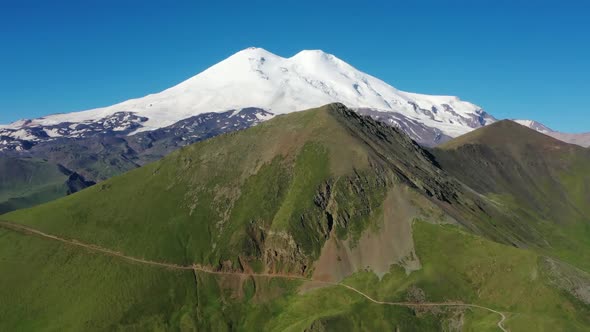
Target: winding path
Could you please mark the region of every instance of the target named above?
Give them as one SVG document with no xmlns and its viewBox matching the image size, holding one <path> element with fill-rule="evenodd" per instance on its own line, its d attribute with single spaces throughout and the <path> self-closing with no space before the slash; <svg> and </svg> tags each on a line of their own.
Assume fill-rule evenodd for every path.
<svg viewBox="0 0 590 332">
<path fill-rule="evenodd" d="M 0 221 L 0 228 L 2 228 L 27 235 L 32 235 L 60 242 L 69 245 L 85 248 L 91 251 L 102 253 L 106 255 L 141 264 L 167 268 L 177 270 L 190 270 L 209 274 L 220 275 L 226 275 L 252 277 L 279 278 L 318 283 L 346 288 L 362 296 L 371 302 L 382 305 L 400 306 L 407 307 L 459 307 L 476 308 L 488 311 L 499 315 L 501 319 L 497 324 L 498 328 L 505 332 L 509 331 L 503 324 L 507 318 L 505 314 L 499 311 L 483 306 L 458 302 L 444 302 L 440 303 L 432 302 L 389 302 L 376 300 L 365 293 L 349 285 L 339 282 L 333 282 L 316 280 L 298 275 L 283 274 L 275 273 L 253 273 L 233 271 L 223 271 L 213 270 L 212 268 L 196 264 L 188 265 L 181 265 L 144 259 L 125 255 L 125 254 L 95 245 L 84 243 L 74 239 L 67 239 L 54 235 L 48 234 L 36 229 L 26 226 L 12 223 L 4 221 Z"/>
</svg>

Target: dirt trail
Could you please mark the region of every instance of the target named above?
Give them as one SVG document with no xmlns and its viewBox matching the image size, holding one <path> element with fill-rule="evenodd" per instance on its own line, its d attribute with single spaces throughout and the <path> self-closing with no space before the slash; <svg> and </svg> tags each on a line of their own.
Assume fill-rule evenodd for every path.
<svg viewBox="0 0 590 332">
<path fill-rule="evenodd" d="M 458 302 L 444 302 L 440 303 L 416 302 L 389 302 L 376 300 L 365 293 L 353 287 L 340 282 L 333 282 L 316 280 L 298 275 L 271 273 L 250 273 L 234 271 L 223 271 L 213 270 L 212 268 L 196 264 L 188 265 L 181 265 L 144 259 L 125 255 L 125 254 L 95 245 L 84 243 L 74 239 L 67 239 L 52 235 L 27 226 L 12 223 L 4 221 L 0 221 L 0 228 L 2 228 L 27 235 L 34 235 L 39 237 L 64 243 L 70 245 L 85 248 L 91 251 L 102 253 L 106 255 L 141 264 L 167 268 L 177 270 L 185 270 L 196 271 L 216 275 L 224 275 L 273 278 L 279 278 L 295 280 L 299 280 L 346 288 L 362 296 L 368 300 L 376 304 L 409 307 L 457 307 L 476 308 L 488 311 L 499 315 L 501 319 L 496 325 L 504 332 L 509 332 L 503 325 L 506 319 L 506 315 L 499 311 L 486 307 L 474 304 L 469 304 Z"/>
</svg>

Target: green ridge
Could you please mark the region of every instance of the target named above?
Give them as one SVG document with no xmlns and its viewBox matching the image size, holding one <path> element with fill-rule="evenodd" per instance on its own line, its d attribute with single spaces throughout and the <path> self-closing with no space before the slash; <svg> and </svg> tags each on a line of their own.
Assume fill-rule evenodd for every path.
<svg viewBox="0 0 590 332">
<path fill-rule="evenodd" d="M 24 224 L 45 232 L 122 252 L 129 256 L 184 265 L 196 263 L 223 270 L 295 274 L 313 278 L 318 260 L 325 255 L 340 263 L 367 246 L 365 235 L 382 233 L 385 218 L 395 218 L 403 206 L 386 206 L 386 194 L 396 189 L 418 214 L 411 238 L 419 268 L 406 272 L 405 257 L 380 278 L 364 265 L 353 267 L 343 281 L 378 299 L 392 301 L 461 301 L 490 307 L 509 314 L 505 325 L 513 331 L 540 330 L 580 331 L 589 326 L 589 299 L 584 297 L 584 287 L 590 287 L 586 258 L 589 254 L 587 207 L 587 155 L 567 145 L 559 145 L 502 122 L 430 152 L 422 149 L 398 130 L 358 115 L 337 103 L 322 108 L 284 115 L 244 131 L 222 135 L 178 150 L 165 158 L 56 201 L 3 215 L 0 219 Z M 334 286 L 310 290 L 303 282 L 276 278 L 223 276 L 143 266 L 7 230 L 0 230 L 0 330 L 213 330 L 328 331 L 346 328 L 352 330 L 497 330 L 498 315 L 480 310 L 420 309 L 378 305 L 345 288 Z M 333 240 L 351 256 L 322 251 Z M 520 135 L 522 144 L 512 144 L 508 134 Z M 388 257 L 394 253 L 373 252 L 365 254 Z M 370 256 L 358 261 L 370 265 Z M 413 220 L 394 220 L 397 224 Z"/>
<path fill-rule="evenodd" d="M 85 188 L 91 184 L 76 176 L 71 179 L 72 172 L 60 166 L 39 159 L 17 158 L 5 157 L 7 158 L 0 158 L 0 214 L 22 208 L 26 208 L 62 197 L 73 192 Z"/>
</svg>

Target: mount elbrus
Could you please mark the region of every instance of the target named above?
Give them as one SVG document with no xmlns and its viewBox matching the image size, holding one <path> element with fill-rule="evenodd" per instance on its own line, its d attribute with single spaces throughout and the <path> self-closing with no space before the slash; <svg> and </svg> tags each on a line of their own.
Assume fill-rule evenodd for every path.
<svg viewBox="0 0 590 332">
<path fill-rule="evenodd" d="M 304 50 L 289 58 L 284 58 L 259 48 L 250 48 L 241 51 L 185 81 L 162 92 L 127 101 L 108 107 L 73 113 L 51 115 L 37 119 L 23 120 L 0 127 L 0 149 L 21 151 L 30 149 L 36 144 L 61 138 L 82 138 L 101 135 L 126 137 L 140 132 L 147 132 L 174 125 L 183 120 L 198 126 L 198 121 L 191 118 L 208 113 L 239 112 L 245 108 L 262 109 L 265 113 L 255 114 L 257 120 L 262 121 L 279 114 L 302 110 L 334 102 L 339 102 L 389 124 L 398 126 L 420 144 L 430 147 L 496 121 L 478 106 L 453 96 L 435 96 L 403 92 L 372 76 L 362 72 L 334 56 L 318 50 Z M 220 128 L 237 125 L 221 117 L 219 122 L 224 124 Z M 175 138 L 186 139 L 191 135 L 179 135 Z"/>
<path fill-rule="evenodd" d="M 398 126 L 421 144 L 432 146 L 495 120 L 477 106 L 454 97 L 421 95 L 399 91 L 376 78 L 361 72 L 332 55 L 319 51 L 303 51 L 290 58 L 283 58 L 259 48 L 251 48 L 239 52 L 180 84 L 164 91 L 108 107 L 74 113 L 51 115 L 36 119 L 24 120 L 0 127 L 0 156 L 25 162 L 29 159 L 47 162 L 51 167 L 67 169 L 79 175 L 84 183 L 98 182 L 159 159 L 178 148 L 224 133 L 244 129 L 270 119 L 278 114 L 293 112 L 334 102 L 341 102 L 385 123 Z M 71 191 L 63 190 L 48 195 L 45 188 L 52 184 L 54 177 L 46 177 L 45 183 L 39 178 L 36 186 L 22 190 L 0 180 L 0 187 L 6 188 L 0 203 L 6 211 L 14 208 L 36 205 Z M 26 173 L 18 176 L 26 178 Z"/>
<path fill-rule="evenodd" d="M 52 169 L 65 169 L 78 175 L 82 184 L 98 182 L 156 160 L 181 147 L 224 133 L 244 129 L 270 119 L 276 115 L 298 111 L 334 102 L 341 102 L 360 113 L 401 129 L 422 146 L 435 146 L 474 129 L 496 122 L 494 118 L 475 105 L 452 96 L 434 96 L 403 92 L 374 77 L 360 71 L 332 55 L 319 51 L 303 51 L 289 58 L 281 57 L 259 48 L 250 48 L 239 52 L 178 85 L 161 92 L 108 107 L 74 113 L 51 115 L 36 119 L 23 120 L 0 127 L 0 156 L 35 164 L 42 160 Z M 84 187 L 76 186 L 71 190 L 59 190 L 48 195 L 46 188 L 53 184 L 55 177 L 39 177 L 35 185 L 24 191 L 0 180 L 0 186 L 5 188 L 0 204 L 4 211 L 38 204 Z M 588 135 L 565 134 L 553 131 L 532 121 L 520 122 L 548 135 L 585 146 L 589 144 Z M 68 187 L 62 182 L 62 188 Z"/>
<path fill-rule="evenodd" d="M 318 50 L 303 51 L 289 58 L 284 58 L 259 48 L 249 48 L 235 54 L 189 79 L 167 90 L 141 98 L 130 100 L 108 107 L 73 113 L 53 115 L 37 119 L 16 122 L 4 128 L 4 136 L 31 142 L 58 137 L 82 137 L 108 131 L 125 135 L 167 127 L 187 118 L 210 112 L 218 113 L 252 107 L 276 114 L 290 113 L 335 102 L 340 102 L 352 108 L 362 108 L 394 124 L 403 123 L 408 129 L 408 134 L 418 141 L 432 144 L 441 139 L 460 135 L 494 121 L 480 107 L 451 96 L 428 96 L 400 91 L 380 80 L 360 71 L 334 56 Z M 432 133 L 425 137 L 410 128 L 421 125 L 430 128 Z"/>
</svg>

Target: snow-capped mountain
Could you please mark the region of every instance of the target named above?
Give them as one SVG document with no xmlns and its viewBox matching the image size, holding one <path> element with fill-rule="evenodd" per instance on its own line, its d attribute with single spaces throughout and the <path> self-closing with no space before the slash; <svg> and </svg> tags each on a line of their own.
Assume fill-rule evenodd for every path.
<svg viewBox="0 0 590 332">
<path fill-rule="evenodd" d="M 578 145 L 585 147 L 590 147 L 590 133 L 565 133 L 556 131 L 546 126 L 539 122 L 532 120 L 521 120 L 515 119 L 513 121 L 537 131 L 544 134 L 565 142 Z"/>
<path fill-rule="evenodd" d="M 523 120 L 515 119 L 511 121 L 513 121 L 527 127 L 535 130 L 541 133 L 547 134 L 548 133 L 555 132 L 555 131 L 541 123 L 533 120 Z"/>
<path fill-rule="evenodd" d="M 170 126 L 179 121 L 204 113 L 256 108 L 275 114 L 280 114 L 303 110 L 334 102 L 340 102 L 352 108 L 362 109 L 365 113 L 406 130 L 413 138 L 426 144 L 450 137 L 456 137 L 496 120 L 478 106 L 451 96 L 434 96 L 403 92 L 372 76 L 362 72 L 334 56 L 318 50 L 306 50 L 286 59 L 260 48 L 248 48 L 237 53 L 191 78 L 162 92 L 123 102 L 112 106 L 73 113 L 51 115 L 36 119 L 19 121 L 9 125 L 0 127 L 0 145 L 6 147 L 17 142 L 35 142 L 63 137 L 78 138 L 101 132 L 124 136 Z M 260 120 L 270 118 L 266 113 Z"/>
</svg>

